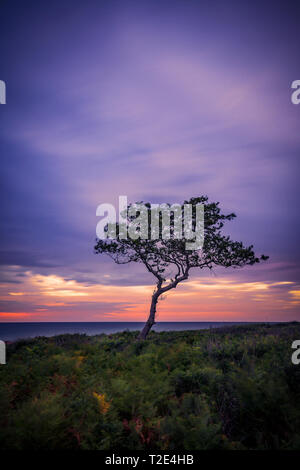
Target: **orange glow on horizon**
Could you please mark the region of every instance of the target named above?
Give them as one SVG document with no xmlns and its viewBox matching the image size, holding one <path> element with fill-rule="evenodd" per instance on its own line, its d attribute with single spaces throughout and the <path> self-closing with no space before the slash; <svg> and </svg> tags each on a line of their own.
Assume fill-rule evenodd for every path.
<svg viewBox="0 0 300 470">
<path fill-rule="evenodd" d="M 0 284 L 1 299 L 9 304 L 14 296 L 14 311 L 0 313 L 0 321 L 16 321 L 20 319 L 27 321 L 144 321 L 147 316 L 154 285 L 124 286 L 100 284 L 89 284 L 72 280 L 67 280 L 57 275 L 45 275 L 37 274 L 27 271 L 16 291 L 11 288 L 11 284 Z M 159 302 L 157 310 L 157 321 L 271 321 L 300 320 L 299 308 L 300 302 L 300 286 L 290 281 L 270 282 L 241 282 L 234 279 L 204 277 L 202 278 L 193 278 L 165 294 Z"/>
<path fill-rule="evenodd" d="M 27 318 L 35 314 L 24 312 L 0 312 L 0 319 L 1 321 L 6 320 L 17 320 L 21 318 Z"/>
</svg>

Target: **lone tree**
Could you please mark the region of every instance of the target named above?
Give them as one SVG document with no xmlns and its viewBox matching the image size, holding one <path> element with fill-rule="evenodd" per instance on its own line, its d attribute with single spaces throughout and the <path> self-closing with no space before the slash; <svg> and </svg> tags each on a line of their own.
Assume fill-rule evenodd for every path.
<svg viewBox="0 0 300 470">
<path fill-rule="evenodd" d="M 170 217 L 170 223 L 169 238 L 165 239 L 163 236 L 162 212 L 158 212 L 159 224 L 159 236 L 156 240 L 151 239 L 151 232 L 154 222 L 150 215 L 151 204 L 144 202 L 144 206 L 148 208 L 148 223 L 147 236 L 142 236 L 142 227 L 136 228 L 135 233 L 139 236 L 132 238 L 122 239 L 121 234 L 123 230 L 119 222 L 115 224 L 115 238 L 96 239 L 95 254 L 107 254 L 118 264 L 126 264 L 132 262 L 143 263 L 147 269 L 156 279 L 156 286 L 152 296 L 149 317 L 138 337 L 141 341 L 145 339 L 155 322 L 157 303 L 161 295 L 172 289 L 176 288 L 179 283 L 188 279 L 191 268 L 206 268 L 211 269 L 215 266 L 231 267 L 235 268 L 254 264 L 267 259 L 269 256 L 261 255 L 258 259 L 253 250 L 253 245 L 245 247 L 242 242 L 232 241 L 229 236 L 225 236 L 222 232 L 224 221 L 231 220 L 237 216 L 233 213 L 224 215 L 219 207 L 219 202 L 209 202 L 207 196 L 201 196 L 184 202 L 181 206 L 183 214 L 186 203 L 194 207 L 201 204 L 204 206 L 204 241 L 201 249 L 187 249 L 187 238 L 178 239 L 175 235 L 173 206 L 168 205 Z M 136 218 L 130 214 L 131 209 L 141 202 L 127 206 L 126 218 L 129 225 Z M 194 209 L 192 215 L 192 228 L 196 228 L 196 215 Z M 104 230 L 108 233 L 111 225 L 107 224 Z M 184 228 L 184 215 L 180 222 Z"/>
</svg>

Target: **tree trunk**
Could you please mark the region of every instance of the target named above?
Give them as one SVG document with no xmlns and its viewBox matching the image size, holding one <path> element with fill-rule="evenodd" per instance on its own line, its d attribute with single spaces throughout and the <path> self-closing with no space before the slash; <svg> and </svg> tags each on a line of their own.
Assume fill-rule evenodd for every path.
<svg viewBox="0 0 300 470">
<path fill-rule="evenodd" d="M 151 303 L 150 312 L 148 319 L 145 325 L 140 333 L 138 337 L 138 340 L 145 340 L 148 334 L 152 327 L 155 323 L 155 320 L 156 308 L 159 296 L 162 293 L 159 291 L 157 291 L 153 294 Z"/>
<path fill-rule="evenodd" d="M 145 340 L 148 334 L 152 327 L 155 323 L 156 308 L 159 296 L 164 293 L 171 289 L 176 288 L 179 283 L 184 280 L 188 279 L 189 266 L 188 266 L 182 276 L 178 276 L 178 277 L 166 286 L 162 287 L 163 279 L 159 277 L 159 281 L 157 284 L 157 288 L 152 297 L 150 312 L 148 319 L 144 327 L 140 333 L 137 339 L 140 340 Z"/>
</svg>

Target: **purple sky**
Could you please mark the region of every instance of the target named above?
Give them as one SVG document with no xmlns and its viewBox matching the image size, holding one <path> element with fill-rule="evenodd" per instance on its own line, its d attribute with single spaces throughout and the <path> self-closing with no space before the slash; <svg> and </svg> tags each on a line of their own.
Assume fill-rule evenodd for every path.
<svg viewBox="0 0 300 470">
<path fill-rule="evenodd" d="M 300 292 L 299 208 L 300 107 L 291 103 L 291 82 L 300 78 L 299 47 L 300 40 L 299 13 L 292 2 L 210 2 L 184 1 L 84 1 L 23 2 L 13 0 L 1 3 L 0 79 L 5 80 L 7 88 L 7 105 L 0 105 L 1 205 L 1 289 L 0 312 L 45 312 L 44 303 L 34 301 L 23 292 L 37 276 L 55 276 L 66 281 L 73 280 L 83 286 L 151 286 L 154 280 L 139 266 L 115 266 L 109 258 L 94 256 L 93 251 L 96 222 L 96 207 L 103 202 L 117 203 L 118 195 L 127 195 L 130 201 L 175 202 L 203 194 L 220 202 L 224 211 L 235 212 L 238 217 L 225 228 L 235 238 L 254 245 L 258 253 L 271 255 L 267 263 L 242 270 L 221 272 L 216 275 L 238 282 L 287 282 L 283 298 L 293 301 L 288 319 L 299 318 Z M 75 319 L 85 320 L 84 309 L 102 312 L 131 307 L 131 295 L 126 300 L 93 300 L 71 308 L 83 314 Z M 51 306 L 64 320 L 63 306 L 55 299 L 61 310 Z"/>
</svg>

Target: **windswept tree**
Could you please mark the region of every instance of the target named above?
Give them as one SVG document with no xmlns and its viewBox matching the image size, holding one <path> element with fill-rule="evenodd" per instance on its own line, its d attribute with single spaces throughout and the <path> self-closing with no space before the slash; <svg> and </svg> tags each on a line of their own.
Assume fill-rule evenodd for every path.
<svg viewBox="0 0 300 470">
<path fill-rule="evenodd" d="M 143 204 L 147 209 L 147 225 L 142 226 L 139 220 L 140 211 L 135 210 L 143 203 L 132 204 L 127 207 L 126 216 L 129 235 L 131 229 L 131 235 L 124 239 L 124 223 L 107 224 L 105 228 L 106 235 L 110 234 L 110 238 L 98 238 L 94 248 L 96 254 L 107 254 L 118 264 L 124 264 L 135 262 L 144 264 L 146 268 L 156 279 L 156 286 L 152 296 L 149 316 L 138 338 L 144 341 L 155 322 L 157 303 L 161 295 L 175 288 L 178 284 L 188 279 L 192 268 L 202 269 L 206 268 L 211 269 L 215 266 L 238 268 L 247 265 L 253 265 L 269 258 L 264 255 L 257 257 L 253 250 L 253 245 L 246 247 L 239 241 L 234 241 L 228 236 L 221 233 L 225 221 L 229 221 L 237 216 L 233 213 L 226 215 L 222 213 L 218 202 L 209 202 L 207 196 L 195 197 L 178 206 L 182 209 L 180 220 L 175 218 L 174 206 L 168 205 L 161 206 L 156 213 L 156 220 L 151 213 L 151 206 L 148 202 Z M 201 248 L 188 249 L 190 238 L 186 236 L 184 229 L 187 217 L 184 208 L 188 206 L 192 207 L 191 218 L 191 228 L 195 235 L 198 221 L 195 208 L 200 206 L 204 207 L 204 223 L 203 242 Z M 159 229 L 157 238 L 153 240 L 153 234 L 159 222 Z M 178 220 L 184 236 L 178 237 Z M 169 211 L 169 227 L 163 223 L 168 219 L 163 218 Z M 133 232 L 132 230 L 131 223 L 135 223 Z"/>
</svg>

